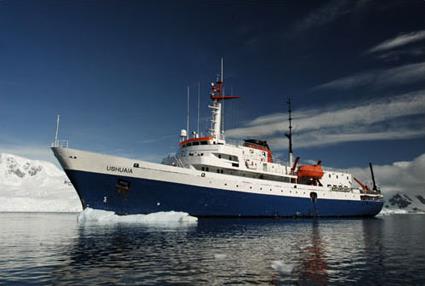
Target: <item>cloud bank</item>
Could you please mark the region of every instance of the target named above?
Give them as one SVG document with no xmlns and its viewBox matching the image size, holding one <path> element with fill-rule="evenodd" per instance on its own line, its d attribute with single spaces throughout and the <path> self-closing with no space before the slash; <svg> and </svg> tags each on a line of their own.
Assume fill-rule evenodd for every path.
<svg viewBox="0 0 425 286">
<path fill-rule="evenodd" d="M 371 71 L 360 73 L 350 76 L 340 78 L 317 86 L 312 89 L 314 91 L 327 89 L 340 90 L 346 90 L 359 87 L 370 86 L 377 88 L 381 88 L 399 85 L 416 83 L 417 82 L 424 81 L 425 69 L 425 62 L 419 62 L 421 63 L 410 64 L 388 69 L 382 70 Z"/>
<path fill-rule="evenodd" d="M 377 183 L 382 189 L 384 196 L 389 197 L 395 193 L 401 192 L 414 195 L 421 194 L 425 197 L 425 181 L 424 177 L 425 171 L 425 153 L 410 161 L 396 162 L 389 165 L 378 165 L 374 166 L 374 171 Z M 369 167 L 363 168 L 351 168 L 349 171 L 356 177 L 365 182 L 371 182 Z"/>
<path fill-rule="evenodd" d="M 423 115 L 425 115 L 425 89 L 388 98 L 368 102 L 361 105 L 341 106 L 334 105 L 326 109 L 320 108 L 310 109 L 294 112 L 294 143 L 299 147 L 306 147 L 321 146 L 346 142 L 374 140 L 392 140 L 411 139 L 425 136 L 425 127 L 423 123 Z M 287 130 L 287 114 L 276 113 L 259 117 L 247 123 L 244 127 L 227 130 L 225 135 L 229 138 L 238 139 L 249 137 L 267 138 L 276 150 L 287 148 L 287 140 L 282 136 Z"/>
<path fill-rule="evenodd" d="M 394 38 L 390 39 L 387 40 L 375 46 L 368 50 L 368 53 L 372 53 L 385 51 L 401 47 L 406 45 L 424 40 L 425 40 L 425 30 L 420 30 L 422 31 L 417 31 L 409 33 L 402 34 Z"/>
</svg>

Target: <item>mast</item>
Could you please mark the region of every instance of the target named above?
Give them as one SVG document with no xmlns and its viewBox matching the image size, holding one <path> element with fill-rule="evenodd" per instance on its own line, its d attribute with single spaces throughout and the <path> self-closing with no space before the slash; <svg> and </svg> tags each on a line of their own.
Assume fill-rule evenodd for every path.
<svg viewBox="0 0 425 286">
<path fill-rule="evenodd" d="M 190 89 L 188 85 L 187 87 L 187 138 L 191 137 L 190 136 L 189 126 L 190 118 Z"/>
<path fill-rule="evenodd" d="M 199 136 L 200 130 L 200 82 L 198 82 L 198 104 L 197 108 L 198 106 L 197 121 L 197 133 Z"/>
<path fill-rule="evenodd" d="M 54 146 L 57 147 L 58 147 L 58 134 L 59 130 L 60 118 L 60 114 L 57 114 L 56 130 L 55 135 Z"/>
<path fill-rule="evenodd" d="M 288 112 L 289 128 L 289 132 L 285 134 L 289 141 L 288 155 L 289 167 L 292 168 L 293 158 L 292 139 L 292 117 L 291 100 L 289 97 L 287 102 L 288 106 Z"/>
<path fill-rule="evenodd" d="M 224 80 L 224 61 L 222 56 L 221 61 L 221 76 L 220 80 L 222 84 Z"/>
<path fill-rule="evenodd" d="M 222 119 L 222 106 L 221 101 L 229 99 L 240 98 L 237 96 L 224 96 L 223 91 L 224 67 L 223 58 L 221 58 L 221 73 L 219 78 L 216 83 L 211 83 L 211 88 L 210 97 L 213 102 L 209 107 L 212 113 L 210 134 L 215 140 L 220 141 L 224 144 L 224 137 L 222 133 L 222 127 L 221 129 Z"/>
</svg>

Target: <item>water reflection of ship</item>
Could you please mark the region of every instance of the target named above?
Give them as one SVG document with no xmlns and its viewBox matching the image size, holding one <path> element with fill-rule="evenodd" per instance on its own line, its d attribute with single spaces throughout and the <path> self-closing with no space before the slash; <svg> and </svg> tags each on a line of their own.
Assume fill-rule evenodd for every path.
<svg viewBox="0 0 425 286">
<path fill-rule="evenodd" d="M 327 270 L 328 266 L 325 257 L 324 253 L 326 252 L 322 243 L 319 228 L 319 222 L 313 219 L 312 224 L 311 243 L 302 249 L 301 255 L 302 254 L 301 262 L 299 267 L 298 276 L 298 285 L 328 285 L 328 274 Z"/>
</svg>

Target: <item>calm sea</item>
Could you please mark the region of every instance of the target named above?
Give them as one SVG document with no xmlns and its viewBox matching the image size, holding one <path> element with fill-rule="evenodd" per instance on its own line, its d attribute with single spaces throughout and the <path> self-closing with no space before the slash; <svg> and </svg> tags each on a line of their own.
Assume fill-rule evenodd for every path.
<svg viewBox="0 0 425 286">
<path fill-rule="evenodd" d="M 245 285 L 249 284 L 276 285 L 425 285 L 425 215 L 399 215 L 385 216 L 372 219 L 323 219 L 317 220 L 261 219 L 257 220 L 205 219 L 191 225 L 151 226 L 140 224 L 98 224 L 82 225 L 77 222 L 77 214 L 50 214 L 2 213 L 0 217 L 0 285 L 216 285 Z"/>
</svg>

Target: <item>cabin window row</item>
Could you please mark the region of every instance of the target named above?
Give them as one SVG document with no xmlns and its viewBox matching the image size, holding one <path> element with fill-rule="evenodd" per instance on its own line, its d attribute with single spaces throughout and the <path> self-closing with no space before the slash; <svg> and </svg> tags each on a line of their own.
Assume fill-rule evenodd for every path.
<svg viewBox="0 0 425 286">
<path fill-rule="evenodd" d="M 231 155 L 218 153 L 218 154 L 215 155 L 220 159 L 224 159 L 236 162 L 238 162 L 238 158 L 237 156 L 233 156 Z"/>
<path fill-rule="evenodd" d="M 196 141 L 194 142 L 190 142 L 183 145 L 182 146 L 183 148 L 186 147 L 201 145 L 208 145 L 208 141 Z"/>
<path fill-rule="evenodd" d="M 196 156 L 194 155 L 200 156 L 204 156 L 204 153 L 189 153 L 189 156 Z M 184 157 L 184 154 L 183 155 Z"/>
<path fill-rule="evenodd" d="M 222 174 L 226 174 L 239 176 L 257 179 L 273 180 L 274 181 L 296 183 L 296 179 L 294 178 L 275 176 L 272 175 L 256 174 L 244 172 L 241 172 L 237 170 L 227 169 L 210 168 L 208 167 L 202 166 L 200 167 L 201 171 L 210 172 L 214 172 Z"/>
</svg>

